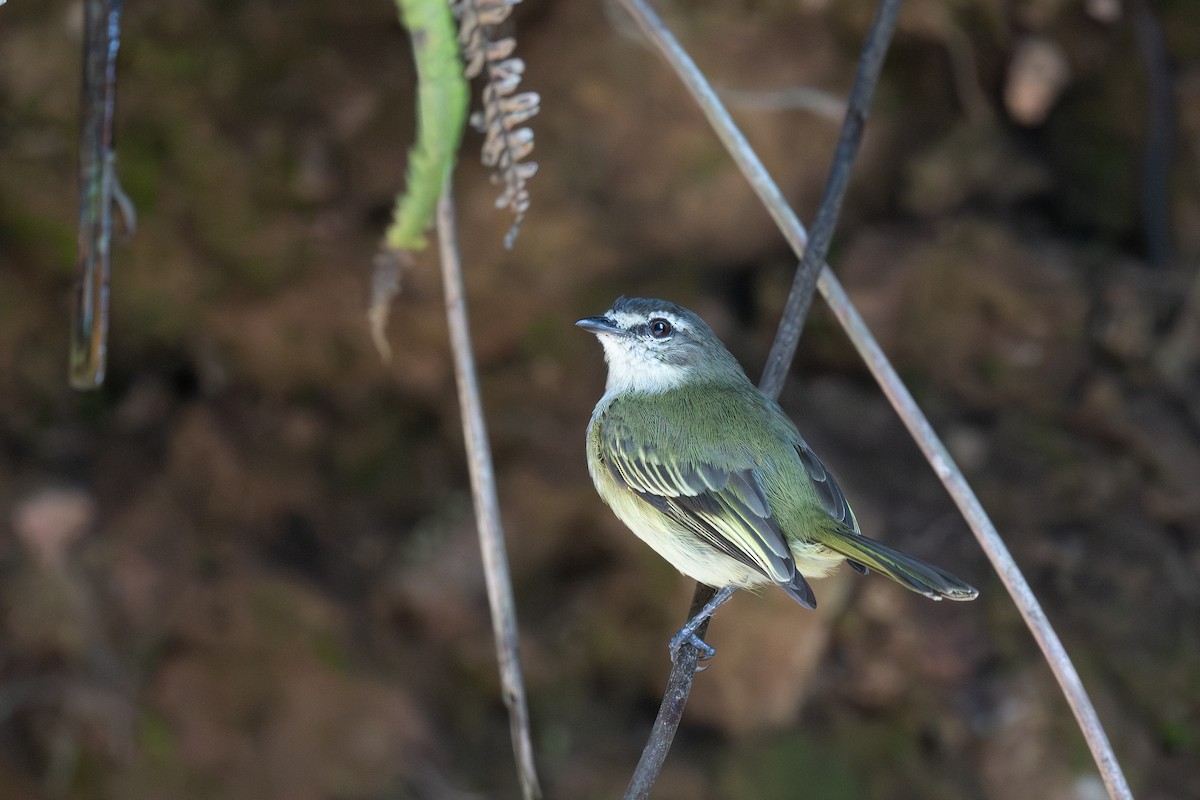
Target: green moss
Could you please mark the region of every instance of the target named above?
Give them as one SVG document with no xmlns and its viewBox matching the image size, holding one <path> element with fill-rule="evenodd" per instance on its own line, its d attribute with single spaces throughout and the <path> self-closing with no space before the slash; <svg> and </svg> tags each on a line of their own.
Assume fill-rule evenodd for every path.
<svg viewBox="0 0 1200 800">
<path fill-rule="evenodd" d="M 1004 360 L 993 353 L 984 353 L 975 364 L 977 376 L 982 384 L 993 389 L 1001 388 L 1006 382 L 1006 377 L 1010 370 L 1010 365 Z"/>
<path fill-rule="evenodd" d="M 97 749 L 84 746 L 78 753 L 77 757 L 62 766 L 72 770 L 70 777 L 70 791 L 58 796 L 68 796 L 73 800 L 100 800 L 107 795 L 103 789 L 104 779 L 110 772 L 111 767 L 108 759 Z"/>
<path fill-rule="evenodd" d="M 1188 63 L 1200 58 L 1200 6 L 1192 0 L 1165 0 L 1155 5 L 1167 42 L 1166 49 L 1176 63 Z"/>
<path fill-rule="evenodd" d="M 760 800 L 811 797 L 827 800 L 858 800 L 868 794 L 849 758 L 803 736 L 796 735 L 766 742 L 747 753 L 719 777 L 720 797 L 754 797 Z"/>
<path fill-rule="evenodd" d="M 1131 81 L 1141 80 L 1121 59 L 1112 59 L 1112 65 L 1082 84 L 1065 101 L 1061 110 L 1052 115 L 1046 126 L 1052 167 L 1060 173 L 1056 183 L 1059 212 L 1066 224 L 1099 231 L 1110 241 L 1131 234 L 1138 226 L 1138 169 L 1141 150 L 1138 140 L 1140 133 L 1129 128 L 1142 118 L 1140 88 Z M 1140 109 L 1135 115 L 1128 112 L 1131 106 Z"/>
<path fill-rule="evenodd" d="M 163 84 L 188 85 L 203 79 L 212 66 L 214 55 L 205 48 L 180 46 L 180 40 L 165 43 L 152 37 L 127 37 L 127 41 L 122 41 L 122 55 L 127 58 L 132 73 L 146 75 Z"/>
<path fill-rule="evenodd" d="M 311 632 L 310 643 L 312 651 L 319 661 L 336 672 L 347 675 L 351 674 L 351 662 L 345 646 L 340 637 L 334 631 L 318 630 Z"/>
<path fill-rule="evenodd" d="M 5 248 L 22 251 L 24 255 L 20 260 L 30 264 L 37 274 L 61 278 L 73 276 L 76 254 L 76 229 L 73 216 L 70 223 L 64 219 L 31 212 L 18 206 L 5 205 L 0 205 L 0 242 L 5 242 Z"/>
<path fill-rule="evenodd" d="M 284 287 L 295 274 L 288 260 L 279 256 L 271 257 L 267 256 L 259 257 L 249 256 L 234 263 L 237 274 L 243 285 L 257 295 L 264 297 Z"/>
<path fill-rule="evenodd" d="M 1200 735 L 1198 735 L 1194 725 L 1184 720 L 1164 720 L 1159 722 L 1158 735 L 1164 749 L 1170 752 L 1189 751 L 1196 752 L 1200 751 Z"/>
<path fill-rule="evenodd" d="M 686 156 L 687 161 L 682 170 L 682 177 L 687 186 L 691 187 L 702 186 L 718 179 L 729 170 L 729 158 L 725 150 L 714 142 L 706 135 L 704 139 L 698 141 Z"/>
<path fill-rule="evenodd" d="M 268 647 L 275 647 L 271 643 L 298 646 L 312 654 L 321 663 L 342 674 L 350 673 L 350 659 L 345 646 L 338 634 L 336 615 L 331 613 L 320 597 L 314 596 L 287 582 L 269 582 L 255 590 L 253 602 L 255 623 Z"/>
<path fill-rule="evenodd" d="M 133 203 L 140 218 L 151 216 L 157 207 L 164 174 L 168 171 L 170 145 L 167 131 L 154 121 L 123 131 L 118 146 L 117 171 L 122 187 Z"/>
<path fill-rule="evenodd" d="M 147 281 L 141 281 L 119 275 L 114 278 L 111 298 L 112 306 L 112 329 L 110 336 L 119 329 L 126 348 L 134 341 L 144 347 L 159 345 L 172 346 L 181 341 L 194 324 L 194 312 L 188 309 L 194 308 L 173 295 L 170 289 Z"/>
<path fill-rule="evenodd" d="M 154 762 L 161 763 L 174 762 L 178 757 L 178 743 L 174 734 L 166 720 L 151 711 L 144 711 L 138 719 L 136 733 L 139 750 L 147 758 Z"/>
<path fill-rule="evenodd" d="M 557 313 L 544 313 L 534 318 L 525 328 L 522 333 L 521 346 L 522 352 L 527 356 L 563 356 L 567 349 L 565 343 L 569 329 L 565 327 L 563 314 Z"/>
</svg>

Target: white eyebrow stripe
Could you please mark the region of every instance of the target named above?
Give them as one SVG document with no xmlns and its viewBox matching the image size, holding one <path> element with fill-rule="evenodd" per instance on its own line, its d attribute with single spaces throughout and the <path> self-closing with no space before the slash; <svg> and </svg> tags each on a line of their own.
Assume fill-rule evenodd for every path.
<svg viewBox="0 0 1200 800">
<path fill-rule="evenodd" d="M 637 325 L 646 323 L 650 319 L 660 318 L 668 320 L 674 328 L 684 328 L 688 327 L 686 322 L 676 315 L 666 310 L 652 312 L 648 316 L 629 312 L 614 312 L 610 310 L 609 314 L 620 327 L 627 329 Z"/>
</svg>

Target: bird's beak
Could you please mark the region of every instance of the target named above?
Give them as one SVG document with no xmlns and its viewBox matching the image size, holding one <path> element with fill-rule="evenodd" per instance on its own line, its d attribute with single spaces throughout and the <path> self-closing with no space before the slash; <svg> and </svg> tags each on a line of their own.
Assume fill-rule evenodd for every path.
<svg viewBox="0 0 1200 800">
<path fill-rule="evenodd" d="M 604 315 L 584 318 L 575 323 L 577 327 L 597 335 L 606 334 L 619 334 L 621 330 L 614 321 Z"/>
</svg>

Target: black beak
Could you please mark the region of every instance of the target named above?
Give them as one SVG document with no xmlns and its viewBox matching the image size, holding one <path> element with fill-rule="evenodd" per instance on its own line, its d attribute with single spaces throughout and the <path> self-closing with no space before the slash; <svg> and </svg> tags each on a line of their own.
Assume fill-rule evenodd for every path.
<svg viewBox="0 0 1200 800">
<path fill-rule="evenodd" d="M 596 316 L 582 319 L 575 323 L 577 327 L 597 335 L 604 334 L 619 334 L 621 330 L 614 321 L 605 316 Z"/>
</svg>

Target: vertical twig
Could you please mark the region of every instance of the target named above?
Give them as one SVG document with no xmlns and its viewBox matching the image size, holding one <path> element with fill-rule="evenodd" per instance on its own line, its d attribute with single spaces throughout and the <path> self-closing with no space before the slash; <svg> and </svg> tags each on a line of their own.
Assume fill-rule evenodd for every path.
<svg viewBox="0 0 1200 800">
<path fill-rule="evenodd" d="M 121 0 L 85 0 L 84 6 L 85 19 L 81 103 L 80 148 L 80 209 L 78 235 L 77 274 L 73 293 L 69 364 L 69 382 L 75 389 L 94 389 L 103 383 L 106 366 L 113 204 L 120 203 L 129 229 L 133 226 L 132 207 L 122 194 L 116 178 L 113 145 L 116 81 L 116 61 L 119 45 Z"/>
<path fill-rule="evenodd" d="M 1147 261 L 1154 267 L 1169 267 L 1172 252 L 1170 200 L 1170 185 L 1174 128 L 1175 97 L 1172 70 L 1162 27 L 1151 5 L 1151 0 L 1134 2 L 1133 21 L 1146 71 L 1147 99 L 1146 139 L 1144 148 L 1140 186 L 1141 204 L 1141 224 Z"/>
<path fill-rule="evenodd" d="M 478 532 L 501 679 L 503 699 L 509 713 L 510 729 L 523 798 L 530 800 L 542 797 L 534 762 L 527 706 L 518 651 L 518 632 L 513 594 L 509 577 L 494 474 L 471 344 L 460 257 L 458 252 L 454 205 L 450 184 L 448 180 L 437 206 L 437 228 L 447 313 Z"/>
<path fill-rule="evenodd" d="M 1114 800 L 1132 800 L 1132 794 L 1094 708 L 1068 655 L 1008 550 L 969 485 L 875 341 L 827 264 L 822 266 L 817 286 L 872 372 L 954 500 L 1001 579 L 1046 658 L 1076 718 L 1109 793 Z M 643 0 L 621 0 L 640 28 L 668 62 L 691 93 L 798 257 L 802 258 L 808 238 L 804 228 L 699 69 Z"/>
</svg>

